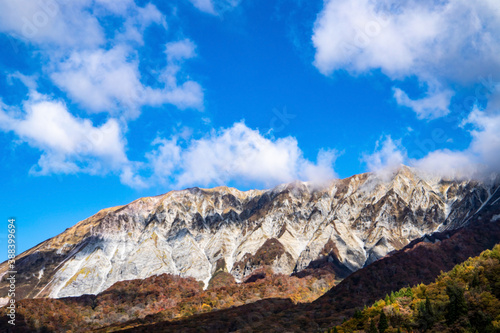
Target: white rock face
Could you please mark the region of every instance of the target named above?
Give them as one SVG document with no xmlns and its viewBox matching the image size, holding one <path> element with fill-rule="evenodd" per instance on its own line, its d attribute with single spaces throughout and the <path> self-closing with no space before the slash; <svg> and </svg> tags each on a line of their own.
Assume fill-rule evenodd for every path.
<svg viewBox="0 0 500 333">
<path fill-rule="evenodd" d="M 241 192 L 235 189 L 223 187 L 206 190 L 196 188 L 170 192 L 161 196 L 139 199 L 126 206 L 105 210 L 19 256 L 18 265 L 27 272 L 34 272 L 18 283 L 24 283 L 27 297 L 62 297 L 99 293 L 118 281 L 144 278 L 158 274 L 167 273 L 193 277 L 207 285 L 218 264 L 222 264 L 240 282 L 262 265 L 270 265 L 277 272 L 287 274 L 304 269 L 314 260 L 330 255 L 348 270 L 355 271 L 396 249 L 400 249 L 414 239 L 438 230 L 457 228 L 467 223 L 470 218 L 496 198 L 497 185 L 487 185 L 469 181 L 451 181 L 424 179 L 407 167 L 402 167 L 390 180 L 383 180 L 375 174 L 364 174 L 330 182 L 322 187 L 300 182 L 281 185 L 271 190 Z M 0 268 L 0 275 L 6 268 L 4 263 Z"/>
</svg>

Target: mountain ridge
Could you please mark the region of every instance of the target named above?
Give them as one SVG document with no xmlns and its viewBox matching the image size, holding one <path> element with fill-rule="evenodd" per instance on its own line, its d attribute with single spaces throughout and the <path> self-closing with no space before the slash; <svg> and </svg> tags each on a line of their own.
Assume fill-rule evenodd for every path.
<svg viewBox="0 0 500 333">
<path fill-rule="evenodd" d="M 19 288 L 21 297 L 62 297 L 98 293 L 118 281 L 140 278 L 166 273 L 195 278 L 207 285 L 218 267 L 230 273 L 240 282 L 263 266 L 270 266 L 277 273 L 290 274 L 300 272 L 313 262 L 322 258 L 337 262 L 337 273 L 344 276 L 361 268 L 395 250 L 402 248 L 414 239 L 431 232 L 460 228 L 498 195 L 498 184 L 489 184 L 468 180 L 459 181 L 437 180 L 420 176 L 413 169 L 403 166 L 386 179 L 374 173 L 366 173 L 328 182 L 323 185 L 300 182 L 282 184 L 270 190 L 256 190 L 242 191 L 227 187 L 208 189 L 194 188 L 171 191 L 162 195 L 137 199 L 129 204 L 105 209 L 67 229 L 62 233 L 19 255 L 16 262 L 25 273 L 20 277 Z M 4 262 L 0 267 L 0 278 L 6 273 Z M 268 251 L 274 251 L 276 257 L 263 256 Z"/>
</svg>

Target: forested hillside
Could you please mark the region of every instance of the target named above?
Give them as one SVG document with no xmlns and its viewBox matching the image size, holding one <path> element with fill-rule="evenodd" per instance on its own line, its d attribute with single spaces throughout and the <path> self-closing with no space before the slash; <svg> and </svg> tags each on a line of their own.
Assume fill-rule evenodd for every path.
<svg viewBox="0 0 500 333">
<path fill-rule="evenodd" d="M 339 326 L 330 328 L 327 332 L 367 332 L 371 333 L 420 332 L 470 332 L 487 333 L 500 332 L 500 245 L 496 245 L 492 250 L 486 250 L 478 257 L 470 259 L 454 267 L 450 272 L 441 274 L 435 282 L 427 285 L 421 284 L 412 288 L 403 288 L 397 292 L 393 292 L 377 302 L 372 306 L 356 312 L 353 318 Z"/>
</svg>

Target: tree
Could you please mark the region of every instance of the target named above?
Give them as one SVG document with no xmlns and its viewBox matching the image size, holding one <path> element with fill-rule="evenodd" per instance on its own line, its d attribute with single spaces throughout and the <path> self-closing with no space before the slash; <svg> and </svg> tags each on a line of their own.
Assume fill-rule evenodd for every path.
<svg viewBox="0 0 500 333">
<path fill-rule="evenodd" d="M 95 310 L 98 304 L 97 298 L 95 297 L 91 297 L 91 309 L 94 310 Z"/>
<path fill-rule="evenodd" d="M 432 316 L 434 315 L 434 312 L 428 296 L 426 296 L 425 306 L 425 310 L 427 315 Z"/>
<path fill-rule="evenodd" d="M 408 286 L 403 292 L 403 296 L 412 298 L 413 299 L 414 294 L 412 288 L 411 288 Z"/>
<path fill-rule="evenodd" d="M 362 316 L 362 311 L 358 309 L 356 309 L 353 317 L 356 319 L 362 319 L 363 315 Z"/>
<path fill-rule="evenodd" d="M 434 324 L 436 320 L 434 313 L 433 307 L 428 296 L 426 296 L 425 302 L 421 302 L 418 304 L 417 315 L 417 323 L 421 330 L 425 331 L 431 328 Z"/>
<path fill-rule="evenodd" d="M 462 316 L 466 314 L 468 310 L 466 301 L 464 295 L 464 290 L 455 283 L 449 282 L 446 288 L 446 292 L 449 298 L 449 303 L 447 304 L 445 316 L 448 325 L 452 324 L 458 319 Z"/>
<path fill-rule="evenodd" d="M 378 329 L 380 333 L 384 333 L 389 327 L 387 317 L 382 309 L 381 313 L 378 326 Z"/>
<path fill-rule="evenodd" d="M 378 333 L 378 332 L 377 328 L 373 319 L 371 319 L 370 322 L 370 326 L 368 332 L 369 333 Z"/>
</svg>

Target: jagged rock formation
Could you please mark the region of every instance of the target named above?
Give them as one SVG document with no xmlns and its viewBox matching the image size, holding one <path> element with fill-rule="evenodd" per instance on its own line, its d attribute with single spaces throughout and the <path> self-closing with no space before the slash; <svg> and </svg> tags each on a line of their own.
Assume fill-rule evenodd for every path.
<svg viewBox="0 0 500 333">
<path fill-rule="evenodd" d="M 288 304 L 284 303 L 279 304 L 272 299 L 250 304 L 254 307 L 243 306 L 192 316 L 186 319 L 171 321 L 164 320 L 160 321 L 141 320 L 110 326 L 96 332 L 118 331 L 125 332 L 180 332 L 193 333 L 198 332 L 200 327 L 209 332 L 286 332 L 307 333 L 325 332 L 330 328 L 353 316 L 356 310 L 362 310 L 364 305 L 371 306 L 372 302 L 402 288 L 432 282 L 442 273 L 494 246 L 500 242 L 500 222 L 493 220 L 491 210 L 474 217 L 474 224 L 455 230 L 438 233 L 415 240 L 404 248 L 391 254 L 352 274 L 317 300 L 311 303 Z M 484 287 L 489 283 L 479 279 L 479 286 Z M 500 200 L 493 209 L 498 213 L 500 206 Z M 475 305 L 470 311 L 485 309 Z M 469 290 L 476 292 L 480 290 L 477 285 Z M 492 260 L 491 264 L 498 265 L 498 261 Z M 490 277 L 495 281 L 495 275 L 490 273 Z M 481 300 L 492 300 L 482 296 Z M 488 308 L 496 310 L 495 305 Z M 440 327 L 433 330 L 441 332 Z M 400 311 L 399 316 L 407 312 Z M 467 274 L 472 279 L 474 274 Z M 399 319 L 392 321 L 402 323 Z M 461 322 L 470 325 L 467 321 Z M 468 298 L 472 300 L 479 298 Z M 491 318 L 484 316 L 480 318 Z"/>
<path fill-rule="evenodd" d="M 118 281 L 145 278 L 154 275 L 167 273 L 194 278 L 208 284 L 214 273 L 222 270 L 230 273 L 240 282 L 261 266 L 271 266 L 275 272 L 288 274 L 299 272 L 319 260 L 330 262 L 340 276 L 357 270 L 395 250 L 402 248 L 414 239 L 433 232 L 458 228 L 466 224 L 480 212 L 499 200 L 498 183 L 485 184 L 474 181 L 450 181 L 421 176 L 409 167 L 402 167 L 388 178 L 369 173 L 331 182 L 322 186 L 299 182 L 281 185 L 271 190 L 242 192 L 225 186 L 212 189 L 193 188 L 181 191 L 173 191 L 161 196 L 139 199 L 127 205 L 104 210 L 18 256 L 17 269 L 21 273 L 16 287 L 21 297 L 60 297 L 99 293 Z M 0 277 L 7 271 L 6 262 L 0 266 Z"/>
</svg>

